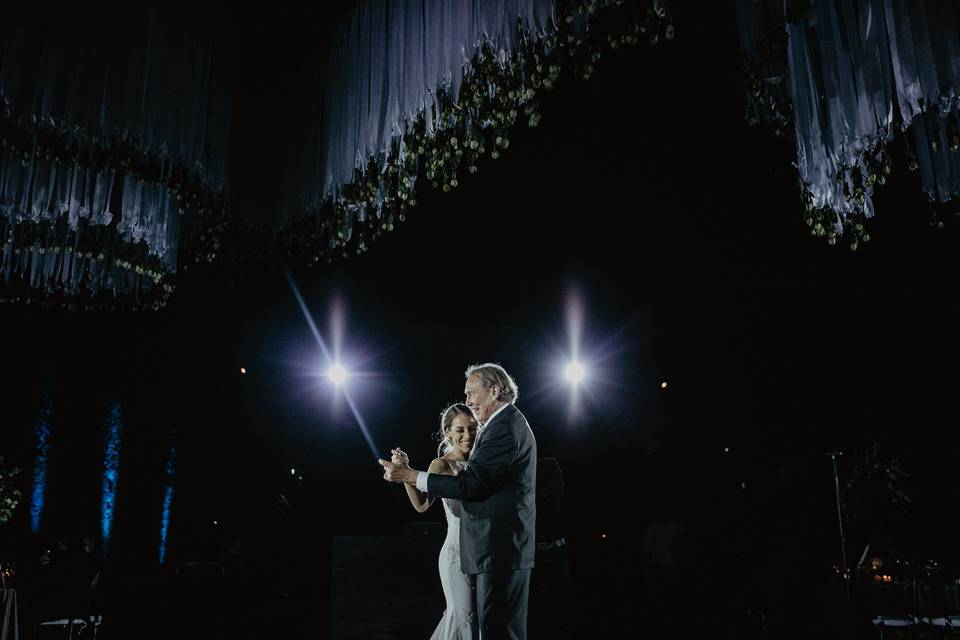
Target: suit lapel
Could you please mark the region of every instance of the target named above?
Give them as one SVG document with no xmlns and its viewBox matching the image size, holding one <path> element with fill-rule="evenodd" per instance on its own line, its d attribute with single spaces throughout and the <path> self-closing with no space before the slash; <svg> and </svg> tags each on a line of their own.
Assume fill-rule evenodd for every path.
<svg viewBox="0 0 960 640">
<path fill-rule="evenodd" d="M 502 418 L 510 411 L 516 408 L 511 404 L 509 404 L 505 407 L 479 431 L 474 447 L 474 449 L 479 448 L 484 435 L 494 422 Z"/>
<path fill-rule="evenodd" d="M 474 444 L 473 450 L 477 450 L 479 447 L 483 438 L 483 435 L 486 430 L 486 425 L 478 431 L 476 440 Z"/>
</svg>

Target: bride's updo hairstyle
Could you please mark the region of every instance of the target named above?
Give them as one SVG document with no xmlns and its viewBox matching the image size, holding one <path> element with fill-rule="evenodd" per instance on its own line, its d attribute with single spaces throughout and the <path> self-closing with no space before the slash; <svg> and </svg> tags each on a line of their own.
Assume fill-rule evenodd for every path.
<svg viewBox="0 0 960 640">
<path fill-rule="evenodd" d="M 440 419 L 440 430 L 433 435 L 439 442 L 438 457 L 442 457 L 451 451 L 453 448 L 449 438 L 449 434 L 454 418 L 460 415 L 467 415 L 476 424 L 476 419 L 469 407 L 462 403 L 453 403 L 447 407 L 441 412 Z"/>
</svg>

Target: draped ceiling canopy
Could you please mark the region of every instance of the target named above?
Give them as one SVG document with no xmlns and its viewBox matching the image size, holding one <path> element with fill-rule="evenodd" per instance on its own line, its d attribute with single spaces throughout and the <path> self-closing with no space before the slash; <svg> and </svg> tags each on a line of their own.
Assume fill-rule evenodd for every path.
<svg viewBox="0 0 960 640">
<path fill-rule="evenodd" d="M 217 248 L 198 246 L 221 221 L 227 184 L 230 123 L 236 54 L 221 16 L 212 3 L 110 2 L 106 0 L 64 3 L 39 0 L 11 1 L 0 8 L 0 274 L 4 299 L 57 301 L 74 307 L 77 303 L 159 309 L 173 291 L 181 250 L 191 246 L 198 257 Z"/>
<path fill-rule="evenodd" d="M 260 153 L 256 138 L 264 123 L 233 125 L 246 96 L 236 88 L 244 73 L 274 73 L 274 69 L 246 70 L 240 50 L 265 46 L 240 40 L 227 9 L 218 1 L 125 3 L 114 0 L 12 0 L 0 7 L 0 292 L 4 302 L 59 304 L 73 309 L 106 308 L 158 309 L 165 305 L 184 272 L 196 273 L 205 264 L 219 264 L 252 245 L 312 263 L 365 252 L 376 238 L 401 223 L 414 207 L 419 189 L 455 190 L 464 172 L 477 172 L 481 157 L 496 159 L 506 151 L 516 126 L 538 126 L 541 99 L 565 74 L 588 78 L 605 51 L 638 43 L 655 44 L 673 38 L 673 27 L 661 0 L 359 0 L 342 11 L 314 56 L 302 55 L 295 84 L 268 97 L 286 115 L 273 125 L 273 153 Z M 243 242 L 244 232 L 269 238 L 265 246 Z"/>
<path fill-rule="evenodd" d="M 893 142 L 905 145 L 906 170 L 919 172 L 934 215 L 940 206 L 955 200 L 960 189 L 960 4 L 954 0 L 861 0 L 857 2 L 837 2 L 833 0 L 738 0 L 738 22 L 747 81 L 747 118 L 754 123 L 764 123 L 796 143 L 796 164 L 810 232 L 833 243 L 843 235 L 852 249 L 870 238 L 866 223 L 874 214 L 874 189 L 897 175 L 888 150 Z"/>
<path fill-rule="evenodd" d="M 588 78 L 607 50 L 637 44 L 656 44 L 673 38 L 674 28 L 663 0 L 362 0 L 342 4 L 313 54 L 303 56 L 291 87 L 277 93 L 285 126 L 274 125 L 279 152 L 261 161 L 279 166 L 270 216 L 249 215 L 232 179 L 238 163 L 230 152 L 252 129 L 234 127 L 240 42 L 223 3 L 12 0 L 0 7 L 0 298 L 5 301 L 58 303 L 72 307 L 161 308 L 185 271 L 238 253 L 236 240 L 247 228 L 266 235 L 270 249 L 313 263 L 361 253 L 413 212 L 421 189 L 453 190 L 464 176 L 504 153 L 517 126 L 538 126 L 542 97 L 567 75 Z M 810 232 L 833 244 L 842 238 L 853 248 L 868 240 L 876 190 L 904 170 L 918 172 L 933 215 L 955 204 L 960 190 L 960 0 L 737 0 L 737 16 L 747 89 L 747 117 L 795 143 L 797 175 Z M 902 149 L 903 166 L 892 160 L 892 148 Z"/>
<path fill-rule="evenodd" d="M 566 76 L 589 77 L 609 49 L 671 40 L 675 31 L 662 0 L 360 0 L 340 9 L 315 53 L 302 56 L 289 85 L 270 97 L 281 116 L 272 128 L 233 120 L 247 97 L 236 88 L 245 71 L 231 15 L 220 3 L 10 0 L 0 10 L 0 301 L 57 304 L 73 308 L 161 309 L 184 274 L 226 262 L 250 247 L 292 256 L 308 265 L 362 253 L 414 211 L 421 189 L 453 190 L 464 176 L 506 152 L 516 126 L 538 126 L 542 97 Z M 933 212 L 960 194 L 960 3 L 956 0 L 863 0 L 853 3 L 824 0 L 738 0 L 737 15 L 747 86 L 747 118 L 795 142 L 797 171 L 810 232 L 833 244 L 843 237 L 853 249 L 867 240 L 875 189 L 897 175 L 890 145 L 903 144 L 907 169 L 918 171 Z M 275 139 L 272 153 L 259 154 L 254 132 L 263 128 Z M 248 199 L 244 190 L 259 182 L 268 200 Z M 246 231 L 259 233 L 267 242 L 243 244 Z"/>
<path fill-rule="evenodd" d="M 565 70 L 587 79 L 605 51 L 639 43 L 654 44 L 673 38 L 673 29 L 661 0 L 397 0 L 391 2 L 359 1 L 349 18 L 335 31 L 319 73 L 306 75 L 298 115 L 303 126 L 292 129 L 294 190 L 299 196 L 289 209 L 282 242 L 287 251 L 312 261 L 365 252 L 372 241 L 404 220 L 422 184 L 445 191 L 456 189 L 463 174 L 477 172 L 480 157 L 496 159 L 506 150 L 515 126 L 538 126 L 542 96 L 556 85 Z"/>
</svg>

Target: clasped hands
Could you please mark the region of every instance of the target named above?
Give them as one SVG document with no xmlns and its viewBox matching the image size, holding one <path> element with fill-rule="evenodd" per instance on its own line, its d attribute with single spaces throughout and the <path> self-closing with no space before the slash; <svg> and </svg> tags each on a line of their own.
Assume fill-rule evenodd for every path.
<svg viewBox="0 0 960 640">
<path fill-rule="evenodd" d="M 381 459 L 377 460 L 384 470 L 384 479 L 390 482 L 415 484 L 418 472 L 409 467 L 409 456 L 401 449 L 395 448 L 391 450 L 391 461 Z"/>
</svg>

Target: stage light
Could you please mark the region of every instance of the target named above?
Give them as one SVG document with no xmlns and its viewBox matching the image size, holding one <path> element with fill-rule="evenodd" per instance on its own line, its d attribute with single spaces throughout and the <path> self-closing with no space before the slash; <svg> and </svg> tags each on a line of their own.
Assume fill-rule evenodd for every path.
<svg viewBox="0 0 960 640">
<path fill-rule="evenodd" d="M 295 475 L 296 473 L 295 468 L 291 468 L 290 471 L 291 475 Z"/>
<path fill-rule="evenodd" d="M 661 387 L 662 389 L 666 389 L 668 385 L 666 381 L 665 381 L 661 383 Z"/>
<path fill-rule="evenodd" d="M 242 374 L 246 374 L 246 369 L 243 367 L 240 368 L 240 373 Z"/>
<path fill-rule="evenodd" d="M 331 316 L 330 323 L 332 336 L 333 350 L 329 349 L 327 344 L 316 325 L 303 297 L 292 276 L 285 267 L 284 271 L 295 299 L 301 310 L 305 320 L 320 348 L 325 362 L 334 364 L 326 373 L 334 385 L 341 388 L 341 394 L 337 394 L 338 400 L 341 395 L 348 405 L 369 447 L 372 457 L 377 460 L 380 456 L 381 447 L 377 446 L 367 425 L 353 399 L 349 388 L 343 384 L 350 373 L 341 365 L 337 364 L 339 360 L 346 323 L 345 318 L 345 308 L 342 302 L 338 298 L 331 306 Z"/>
<path fill-rule="evenodd" d="M 328 369 L 327 376 L 336 386 L 342 385 L 346 380 L 348 376 L 347 370 L 339 363 L 335 363 Z"/>
<path fill-rule="evenodd" d="M 213 523 L 213 525 L 217 526 L 219 524 L 217 520 L 214 520 Z"/>
<path fill-rule="evenodd" d="M 585 378 L 585 371 L 583 366 L 577 361 L 572 361 L 565 367 L 565 375 L 568 381 L 574 384 L 578 384 Z"/>
</svg>

